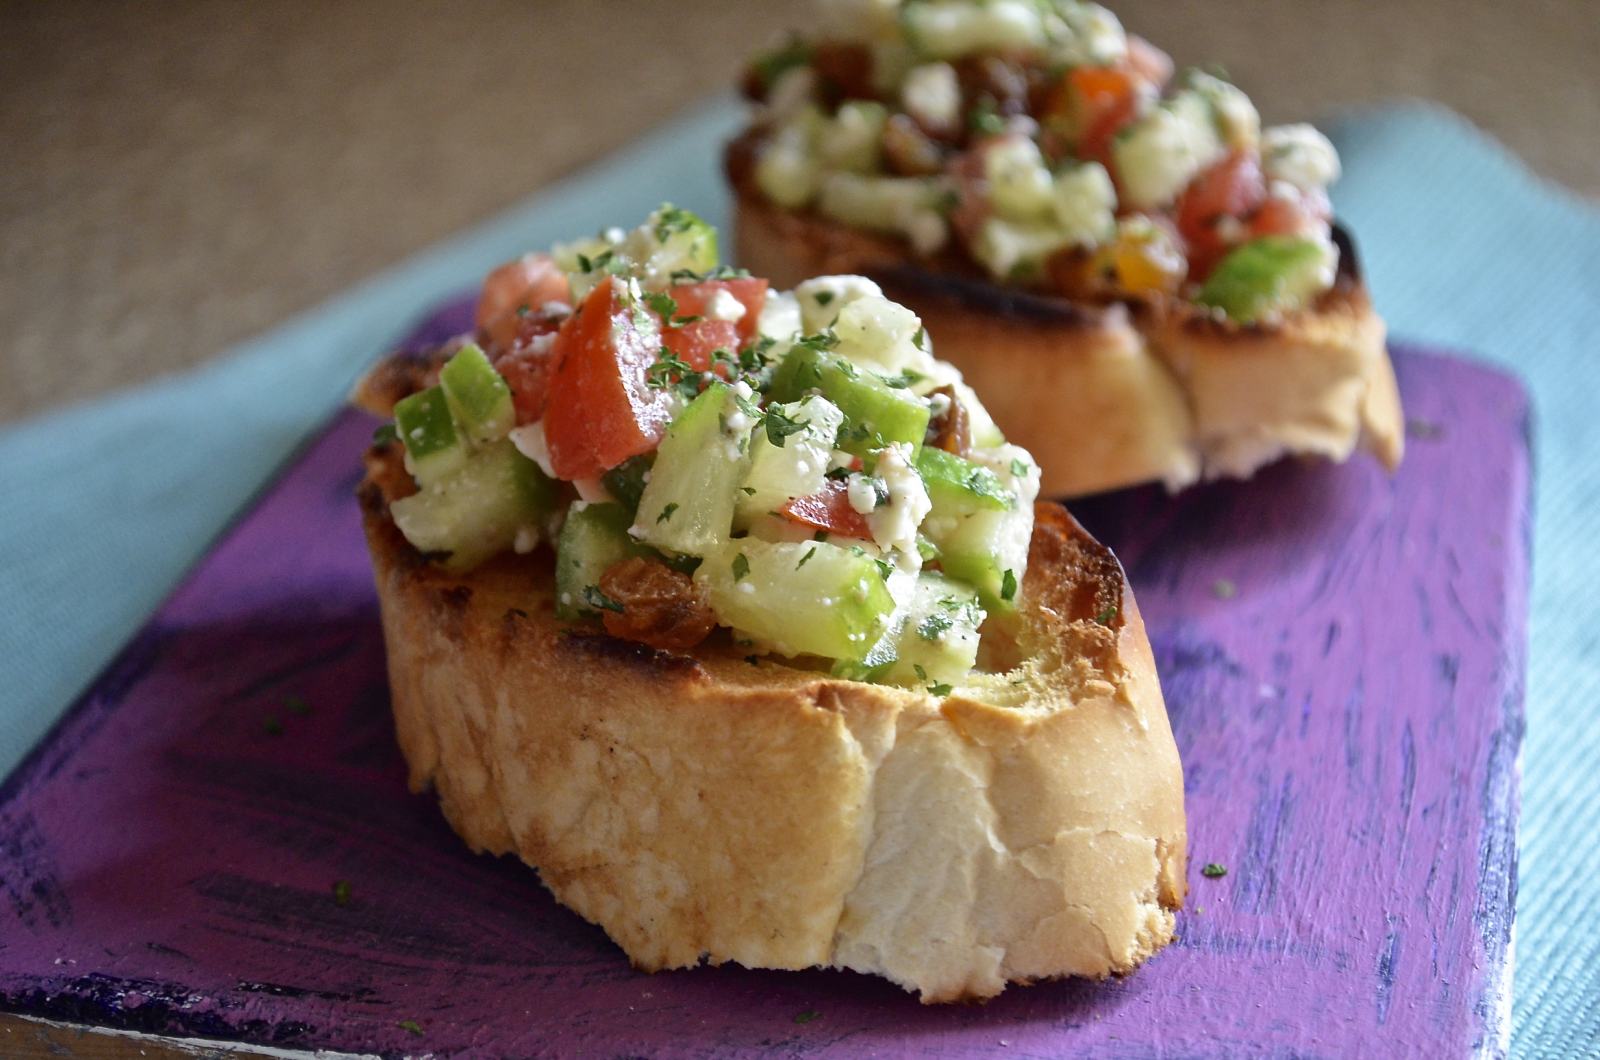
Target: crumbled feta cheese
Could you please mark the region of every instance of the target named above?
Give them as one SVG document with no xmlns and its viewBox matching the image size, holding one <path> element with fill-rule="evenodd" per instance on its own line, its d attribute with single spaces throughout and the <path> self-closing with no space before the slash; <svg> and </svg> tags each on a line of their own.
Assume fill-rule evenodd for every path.
<svg viewBox="0 0 1600 1060">
<path fill-rule="evenodd" d="M 815 71 L 807 64 L 790 68 L 782 73 L 772 85 L 766 97 L 764 121 L 773 123 L 787 119 L 815 100 L 818 81 Z"/>
<path fill-rule="evenodd" d="M 738 322 L 747 314 L 746 306 L 725 288 L 717 288 L 708 303 L 704 315 L 707 319 L 728 322 Z"/>
<path fill-rule="evenodd" d="M 1261 155 L 1264 175 L 1270 180 L 1283 180 L 1306 192 L 1327 187 L 1339 178 L 1341 170 L 1337 151 L 1327 137 L 1311 125 L 1302 123 L 1268 128 L 1262 135 Z"/>
<path fill-rule="evenodd" d="M 907 73 L 901 87 L 901 100 L 905 111 L 923 127 L 937 132 L 952 131 L 959 128 L 962 115 L 962 94 L 956 71 L 949 63 L 938 62 L 916 66 Z"/>
<path fill-rule="evenodd" d="M 547 477 L 556 478 L 542 420 L 513 429 L 508 435 L 515 447 L 522 455 L 535 462 Z"/>
<path fill-rule="evenodd" d="M 1127 53 L 1126 32 L 1117 17 L 1102 5 L 1091 3 L 1075 3 L 1044 19 L 1044 30 L 1051 40 L 1050 55 L 1057 63 L 1068 65 L 1111 65 L 1122 59 Z"/>
<path fill-rule="evenodd" d="M 1123 192 L 1123 205 L 1142 211 L 1171 204 L 1198 173 L 1218 160 L 1225 151 L 1213 121 L 1210 104 L 1198 93 L 1185 90 L 1149 112 L 1114 142 L 1113 154 Z"/>
<path fill-rule="evenodd" d="M 852 509 L 862 515 L 870 515 L 877 507 L 877 490 L 873 478 L 863 473 L 858 472 L 850 474 L 846 486 L 846 497 Z"/>
<path fill-rule="evenodd" d="M 1044 30 L 1038 6 L 1028 0 L 994 0 L 981 4 L 942 1 L 904 5 L 902 9 L 906 27 L 912 42 L 925 53 L 940 58 L 954 58 L 977 52 L 1035 48 L 1044 42 Z"/>
<path fill-rule="evenodd" d="M 911 554 L 917 553 L 916 538 L 918 528 L 931 509 L 931 502 L 921 477 L 914 467 L 911 445 L 901 442 L 892 444 L 879 452 L 875 472 L 887 491 L 887 500 L 866 515 L 874 540 L 881 548 Z M 852 507 L 856 506 L 855 497 L 851 496 Z"/>
<path fill-rule="evenodd" d="M 1055 222 L 1073 245 L 1094 246 L 1109 240 L 1115 232 L 1116 192 L 1110 177 L 1104 167 L 1095 161 L 1063 169 L 1054 179 L 1051 202 Z"/>
<path fill-rule="evenodd" d="M 831 275 L 811 278 L 796 286 L 792 293 L 798 302 L 802 321 L 802 331 L 806 334 L 816 334 L 833 325 L 843 307 L 863 297 L 882 297 L 881 288 L 869 278 L 853 275 Z"/>
<path fill-rule="evenodd" d="M 757 330 L 761 336 L 785 342 L 800 334 L 803 326 L 800 303 L 792 292 L 769 291 L 758 318 Z"/>
<path fill-rule="evenodd" d="M 1201 71 L 1191 71 L 1186 76 L 1187 85 L 1209 102 L 1218 131 L 1227 145 L 1236 148 L 1253 148 L 1259 143 L 1261 132 L 1259 114 L 1254 104 L 1242 90 L 1229 82 Z"/>
<path fill-rule="evenodd" d="M 538 527 L 531 525 L 524 525 L 517 529 L 513 543 L 513 550 L 518 554 L 526 554 L 534 550 L 540 542 L 541 538 Z"/>
</svg>

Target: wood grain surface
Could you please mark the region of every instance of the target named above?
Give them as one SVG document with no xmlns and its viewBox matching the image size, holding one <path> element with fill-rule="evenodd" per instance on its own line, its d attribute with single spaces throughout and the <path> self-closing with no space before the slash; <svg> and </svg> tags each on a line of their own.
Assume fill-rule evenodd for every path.
<svg viewBox="0 0 1600 1060">
<path fill-rule="evenodd" d="M 0 260 L 0 422 L 192 365 L 525 196 L 554 178 L 627 142 L 699 97 L 728 85 L 747 54 L 805 16 L 804 0 L 467 0 L 303 2 L 0 0 Z M 1600 95 L 1594 63 L 1600 36 L 1593 0 L 1386 0 L 1325 0 L 1316 4 L 1263 0 L 1178 4 L 1165 0 L 1123 0 L 1111 6 L 1184 63 L 1220 63 L 1256 97 L 1270 121 L 1315 118 L 1347 106 L 1404 95 L 1436 98 L 1485 126 L 1545 173 L 1591 195 L 1600 192 Z"/>
<path fill-rule="evenodd" d="M 468 854 L 427 797 L 408 795 L 388 713 L 383 651 L 353 492 L 370 421 L 346 413 L 226 536 L 0 793 L 0 1009 L 59 1020 L 281 1047 L 453 1055 L 859 1055 L 1281 1056 L 1495 1056 L 1504 1052 L 1525 645 L 1528 495 L 1525 397 L 1510 378 L 1462 362 L 1401 351 L 1396 360 L 1415 427 L 1409 459 L 1392 480 L 1371 465 L 1278 464 L 1250 482 L 1213 485 L 1172 499 L 1152 490 L 1112 495 L 1074 510 L 1125 559 L 1150 631 L 1185 769 L 1191 841 L 1191 893 L 1175 945 L 1126 980 L 1016 988 L 985 1007 L 926 1008 L 884 981 L 840 972 L 758 973 L 731 966 L 649 976 L 634 972 L 601 933 L 555 904 L 524 865 Z"/>
</svg>

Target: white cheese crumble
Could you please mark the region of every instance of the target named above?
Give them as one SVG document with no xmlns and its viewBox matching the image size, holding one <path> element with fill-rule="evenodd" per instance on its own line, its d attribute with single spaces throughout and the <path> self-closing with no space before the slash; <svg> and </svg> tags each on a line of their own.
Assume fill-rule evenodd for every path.
<svg viewBox="0 0 1600 1060">
<path fill-rule="evenodd" d="M 875 473 L 887 490 L 887 501 L 865 514 L 875 542 L 882 548 L 915 555 L 917 530 L 931 509 L 931 502 L 921 477 L 914 466 L 910 443 L 896 442 L 879 452 Z"/>
<path fill-rule="evenodd" d="M 522 455 L 535 462 L 546 476 L 553 479 L 558 477 L 554 471 L 542 420 L 513 429 L 508 435 L 515 447 Z"/>
<path fill-rule="evenodd" d="M 882 297 L 882 290 L 876 283 L 865 277 L 853 275 L 831 275 L 811 278 L 797 285 L 791 292 L 798 302 L 802 324 L 801 330 L 808 335 L 818 333 L 833 325 L 843 307 L 863 297 Z"/>
<path fill-rule="evenodd" d="M 916 66 L 907 73 L 901 86 L 901 100 L 905 111 L 923 127 L 936 132 L 954 131 L 961 124 L 962 94 L 956 71 L 949 63 L 938 62 Z"/>
<path fill-rule="evenodd" d="M 1264 175 L 1270 180 L 1283 180 L 1307 192 L 1324 188 L 1338 179 L 1341 169 L 1337 151 L 1327 137 L 1311 125 L 1302 123 L 1268 128 L 1262 135 L 1261 155 Z"/>
<path fill-rule="evenodd" d="M 747 312 L 746 306 L 725 288 L 718 288 L 709 301 L 704 314 L 707 319 L 735 323 L 743 319 Z"/>
<path fill-rule="evenodd" d="M 613 501 L 613 497 L 599 478 L 583 478 L 572 480 L 572 484 L 575 488 L 582 502 L 598 504 Z"/>
</svg>

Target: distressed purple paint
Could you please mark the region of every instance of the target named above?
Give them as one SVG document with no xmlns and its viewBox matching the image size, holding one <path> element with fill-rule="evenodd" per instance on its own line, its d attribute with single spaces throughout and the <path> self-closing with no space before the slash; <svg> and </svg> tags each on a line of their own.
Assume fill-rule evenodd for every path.
<svg viewBox="0 0 1600 1060">
<path fill-rule="evenodd" d="M 1478 366 L 1411 353 L 1398 360 L 1411 414 L 1427 423 L 1393 481 L 1363 459 L 1344 467 L 1281 464 L 1249 483 L 1212 485 L 1172 500 L 1152 490 L 1105 497 L 1076 509 L 1127 563 L 1152 635 L 1186 772 L 1193 867 L 1180 941 L 1127 980 L 1017 988 L 985 1007 L 925 1008 L 886 982 L 840 972 L 775 973 L 726 967 L 648 976 L 634 972 L 598 930 L 556 905 L 522 865 L 468 854 L 428 798 L 408 795 L 388 715 L 381 639 L 352 490 L 370 422 L 348 413 L 321 436 L 205 559 L 0 793 L 0 1005 L 14 1011 L 166 1033 L 384 1053 L 728 1055 L 776 1050 L 807 1055 L 1399 1056 L 1502 1052 L 1515 881 L 1515 830 L 1525 637 L 1528 517 L 1527 404 L 1514 381 Z M 1226 877 L 1203 878 L 1201 864 L 1224 863 Z"/>
</svg>

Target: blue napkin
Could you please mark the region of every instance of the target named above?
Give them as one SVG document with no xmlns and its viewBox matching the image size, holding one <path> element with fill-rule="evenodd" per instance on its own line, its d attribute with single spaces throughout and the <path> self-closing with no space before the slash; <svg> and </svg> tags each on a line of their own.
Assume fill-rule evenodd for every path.
<svg viewBox="0 0 1600 1060">
<path fill-rule="evenodd" d="M 1465 349 L 1520 373 L 1532 390 L 1536 409 L 1538 498 L 1513 1032 L 1515 1054 L 1582 1056 L 1600 1039 L 1600 889 L 1600 846 L 1593 838 L 1600 811 L 1600 718 L 1593 707 L 1600 692 L 1600 564 L 1594 562 L 1591 521 L 1600 511 L 1600 428 L 1600 210 L 1532 176 L 1505 150 L 1450 113 L 1420 104 L 1349 115 L 1331 127 L 1346 164 L 1335 205 L 1358 235 L 1377 301 L 1394 335 Z M 740 122 L 736 103 L 720 100 L 686 115 L 591 170 L 387 272 L 196 370 L 0 431 L 0 678 L 0 774 L 9 771 L 139 625 L 228 522 L 338 404 L 362 365 L 396 341 L 428 306 L 475 283 L 490 266 L 519 252 L 643 214 L 667 196 L 726 227 L 718 145 Z"/>
</svg>

